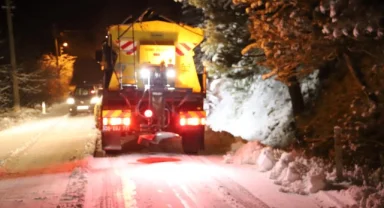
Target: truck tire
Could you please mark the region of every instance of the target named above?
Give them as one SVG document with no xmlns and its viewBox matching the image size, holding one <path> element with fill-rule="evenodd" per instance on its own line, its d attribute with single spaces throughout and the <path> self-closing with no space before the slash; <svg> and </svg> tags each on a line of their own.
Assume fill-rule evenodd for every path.
<svg viewBox="0 0 384 208">
<path fill-rule="evenodd" d="M 198 154 L 198 151 L 203 148 L 204 144 L 204 128 L 197 128 L 199 129 L 195 129 L 187 131 L 180 133 L 180 135 L 182 138 L 182 147 L 185 154 L 191 154 L 195 155 Z"/>
</svg>

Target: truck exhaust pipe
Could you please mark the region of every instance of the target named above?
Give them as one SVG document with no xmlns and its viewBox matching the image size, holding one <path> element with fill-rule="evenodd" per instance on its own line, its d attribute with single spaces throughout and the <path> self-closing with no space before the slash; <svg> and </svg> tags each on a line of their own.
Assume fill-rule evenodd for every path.
<svg viewBox="0 0 384 208">
<path fill-rule="evenodd" d="M 172 132 L 168 132 L 160 131 L 161 132 L 157 132 L 154 134 L 144 134 L 139 136 L 138 140 L 138 144 L 146 145 L 149 144 L 158 144 L 162 141 L 168 139 L 180 137 L 180 135 Z"/>
</svg>

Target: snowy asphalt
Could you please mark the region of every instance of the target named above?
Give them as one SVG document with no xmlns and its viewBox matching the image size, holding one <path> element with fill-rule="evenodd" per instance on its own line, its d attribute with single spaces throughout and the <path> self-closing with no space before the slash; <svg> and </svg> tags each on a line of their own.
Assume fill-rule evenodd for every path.
<svg viewBox="0 0 384 208">
<path fill-rule="evenodd" d="M 234 165 L 223 164 L 221 156 L 207 155 L 191 156 L 180 154 L 179 141 L 170 141 L 166 146 L 147 149 L 137 149 L 133 152 L 126 151 L 121 154 L 100 157 L 98 143 L 98 133 L 94 126 L 92 115 L 80 115 L 73 117 L 66 115 L 66 108 L 57 108 L 51 113 L 35 121 L 30 122 L 0 132 L 0 208 L 41 208 L 88 207 L 92 208 L 143 207 L 252 207 L 256 208 L 273 207 L 293 207 L 298 208 L 323 207 L 322 203 L 318 198 L 289 195 L 279 192 L 277 187 L 269 183 L 265 175 L 256 172 L 250 167 L 241 167 Z"/>
</svg>

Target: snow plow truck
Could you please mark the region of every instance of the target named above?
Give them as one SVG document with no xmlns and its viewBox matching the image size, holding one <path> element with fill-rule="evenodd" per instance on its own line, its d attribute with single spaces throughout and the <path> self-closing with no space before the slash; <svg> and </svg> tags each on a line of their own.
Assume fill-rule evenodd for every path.
<svg viewBox="0 0 384 208">
<path fill-rule="evenodd" d="M 197 73 L 193 58 L 194 54 L 193 49 L 203 41 L 203 31 L 199 28 L 179 24 L 168 19 L 144 21 L 142 14 L 138 19 L 129 24 L 111 25 L 108 29 L 108 33 L 100 51 L 96 52 L 96 59 L 100 61 L 101 67 L 104 72 L 104 78 L 102 98 L 95 109 L 96 126 L 101 132 L 101 144 L 104 151 L 118 151 L 122 149 L 122 139 L 128 137 L 144 145 L 158 144 L 165 139 L 180 137 L 184 152 L 188 154 L 197 154 L 200 149 L 204 149 L 204 135 L 206 116 L 203 105 L 206 94 L 206 72 Z"/>
</svg>

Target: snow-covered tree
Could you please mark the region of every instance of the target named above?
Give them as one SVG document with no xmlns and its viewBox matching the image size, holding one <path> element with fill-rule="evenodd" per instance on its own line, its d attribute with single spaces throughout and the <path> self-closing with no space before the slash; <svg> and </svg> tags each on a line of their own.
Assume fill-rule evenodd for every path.
<svg viewBox="0 0 384 208">
<path fill-rule="evenodd" d="M 265 66 L 271 70 L 263 75 L 263 79 L 274 77 L 288 86 L 288 90 L 292 101 L 292 107 L 295 114 L 300 113 L 304 108 L 304 100 L 299 86 L 298 75 L 307 75 L 313 70 L 318 68 L 320 63 L 328 57 L 333 55 L 334 50 L 327 41 L 323 41 L 323 38 L 318 36 L 318 32 L 312 22 L 312 8 L 311 1 L 290 1 L 260 0 L 234 0 L 234 3 L 239 4 L 248 3 L 246 11 L 249 16 L 251 24 L 249 28 L 253 42 L 243 49 L 242 53 L 245 54 L 252 49 L 261 49 L 265 54 L 265 58 L 257 63 Z"/>
<path fill-rule="evenodd" d="M 202 9 L 198 8 L 195 7 L 191 5 L 186 1 L 182 1 L 182 11 L 181 22 L 183 22 L 185 24 L 196 27 L 202 27 L 204 22 L 204 15 Z"/>
<path fill-rule="evenodd" d="M 216 77 L 230 76 L 233 78 L 243 78 L 258 72 L 260 69 L 254 63 L 254 57 L 244 56 L 241 53 L 242 48 L 249 44 L 249 35 L 247 23 L 248 18 L 244 11 L 245 11 L 243 6 L 236 6 L 229 0 L 214 0 L 210 1 L 202 0 L 176 0 L 174 1 L 187 3 L 203 13 L 204 21 L 201 25 L 205 33 L 205 39 L 201 46 L 201 48 L 204 53 L 203 64 L 210 75 Z"/>
<path fill-rule="evenodd" d="M 356 48 L 374 46 L 366 42 L 376 40 L 382 36 L 381 22 L 382 20 L 381 10 L 383 4 L 378 1 L 348 0 L 339 0 L 341 1 L 327 0 L 291 1 L 261 0 L 232 0 L 237 4 L 242 4 L 246 3 L 248 6 L 246 10 L 249 15 L 251 24 L 250 28 L 251 36 L 254 42 L 246 47 L 243 51 L 244 53 L 253 48 L 262 49 L 265 53 L 266 59 L 259 63 L 271 68 L 270 72 L 263 75 L 264 79 L 272 77 L 287 84 L 290 92 L 293 104 L 293 111 L 298 112 L 304 107 L 302 98 L 297 81 L 298 76 L 304 76 L 321 67 L 324 63 L 334 59 L 345 59 L 346 64 L 351 65 L 348 61 L 348 53 L 351 48 Z"/>
<path fill-rule="evenodd" d="M 291 142 L 293 137 L 292 124 L 293 119 L 290 105 L 288 92 L 285 85 L 275 80 L 269 80 L 263 81 L 259 75 L 267 71 L 265 67 L 261 67 L 259 63 L 265 59 L 264 51 L 259 48 L 252 49 L 243 54 L 241 52 L 245 47 L 251 43 L 249 30 L 248 15 L 246 14 L 244 5 L 234 5 L 231 1 L 219 0 L 210 1 L 204 0 L 187 0 L 189 4 L 201 10 L 204 15 L 204 22 L 200 25 L 204 29 L 206 40 L 201 44 L 204 55 L 204 64 L 213 79 L 210 90 L 207 95 L 211 108 L 207 121 L 209 126 L 215 131 L 227 131 L 235 136 L 239 136 L 247 140 L 259 140 L 266 144 L 277 146 L 283 146 L 287 145 Z"/>
<path fill-rule="evenodd" d="M 41 71 L 26 72 L 26 70 L 22 67 L 18 67 L 17 71 L 17 76 L 19 83 L 19 89 L 23 99 L 21 100 L 22 104 L 26 105 L 33 104 L 29 98 L 38 94 L 42 92 L 42 87 L 45 82 L 45 80 L 42 75 Z M 10 70 L 11 67 L 8 65 L 2 65 L 0 68 L 0 80 L 2 80 L 0 83 L 0 107 L 6 108 L 7 107 L 11 107 L 12 101 L 12 84 Z"/>
</svg>

